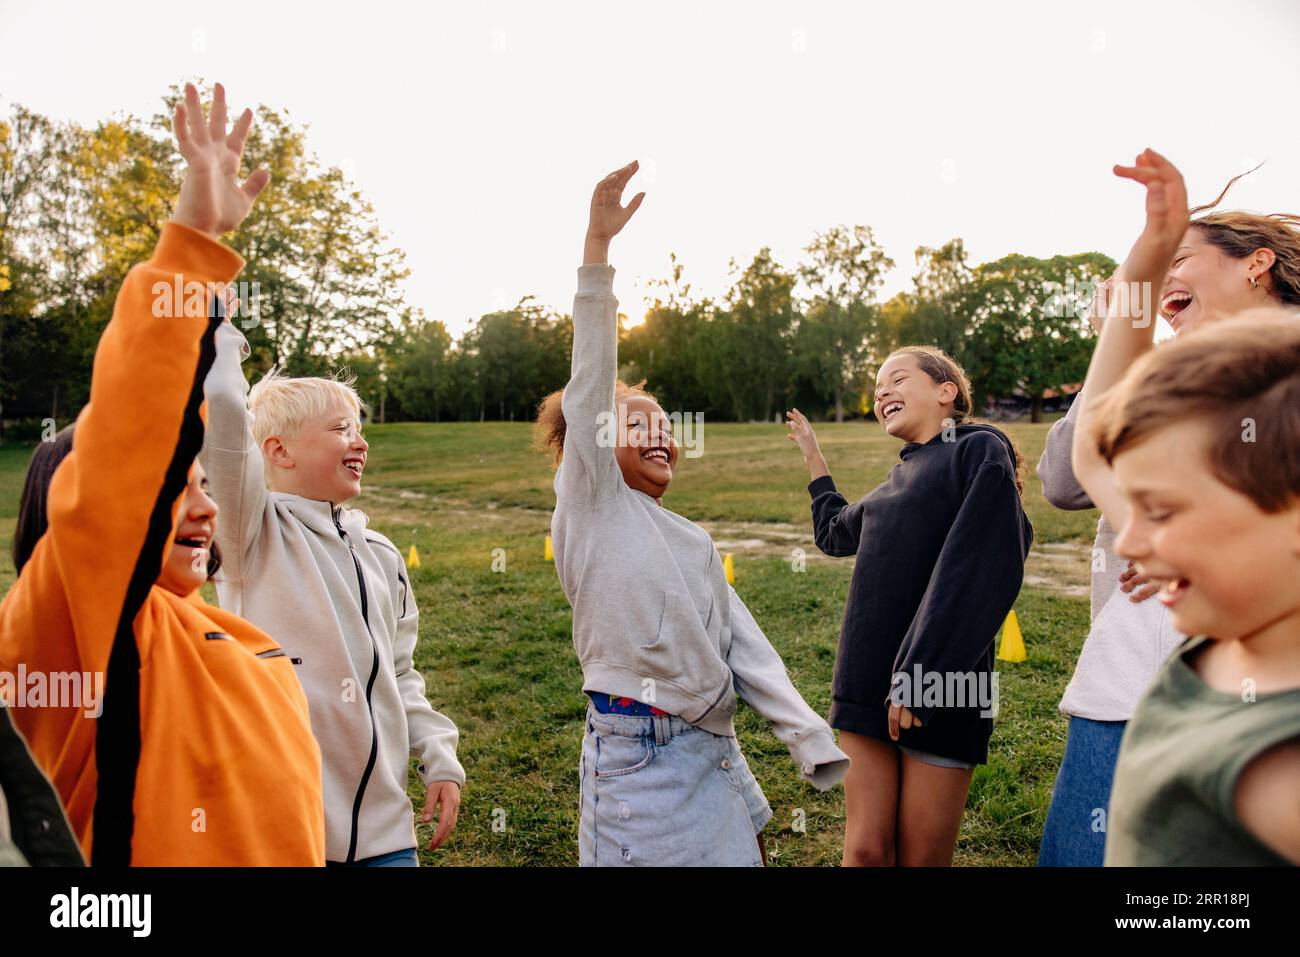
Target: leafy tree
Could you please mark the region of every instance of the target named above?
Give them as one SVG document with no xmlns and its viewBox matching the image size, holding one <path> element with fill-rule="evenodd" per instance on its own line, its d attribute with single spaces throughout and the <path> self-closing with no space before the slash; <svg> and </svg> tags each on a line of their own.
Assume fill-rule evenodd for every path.
<svg viewBox="0 0 1300 957">
<path fill-rule="evenodd" d="M 1015 253 L 977 267 L 968 307 L 970 345 L 963 356 L 968 375 L 977 386 L 978 397 L 1022 395 L 1030 400 L 1032 422 L 1042 421 L 1043 392 L 1083 381 L 1094 343 L 1092 331 L 1085 317 L 1093 287 L 1115 271 L 1115 262 L 1099 252 L 1040 259 Z"/>
<path fill-rule="evenodd" d="M 805 250 L 809 259 L 799 272 L 809 291 L 809 304 L 795 336 L 798 367 L 814 382 L 819 394 L 834 401 L 835 421 L 843 422 L 846 401 L 872 361 L 880 359 L 879 310 L 874 300 L 885 274 L 894 264 L 875 241 L 869 226 L 838 226 L 818 235 Z"/>
</svg>

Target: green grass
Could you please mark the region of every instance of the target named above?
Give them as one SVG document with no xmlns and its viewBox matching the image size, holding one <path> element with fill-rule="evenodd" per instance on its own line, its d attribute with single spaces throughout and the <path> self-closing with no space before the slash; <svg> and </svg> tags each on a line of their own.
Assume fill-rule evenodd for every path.
<svg viewBox="0 0 1300 957">
<path fill-rule="evenodd" d="M 530 449 L 529 426 L 518 422 L 373 425 L 365 492 L 355 504 L 404 551 L 415 544 L 423 561 L 411 575 L 422 618 L 416 664 L 426 673 L 431 701 L 459 724 L 467 782 L 457 831 L 441 851 L 421 854 L 426 865 L 570 865 L 576 863 L 577 770 L 585 702 L 571 641 L 569 608 L 543 549 L 553 498 L 549 461 Z M 1030 658 L 1022 664 L 1000 664 L 1001 706 L 987 764 L 976 771 L 956 853 L 961 865 L 1032 865 L 1064 739 L 1065 719 L 1055 710 L 1088 626 L 1087 599 L 1027 586 L 1016 603 Z M 780 425 L 707 424 L 702 458 L 684 459 L 666 505 L 694 520 L 793 523 L 810 531 L 806 471 Z M 793 679 L 815 710 L 827 711 L 836 640 L 853 561 L 820 557 L 809 538 L 807 571 L 796 574 L 782 557 L 736 556 L 737 589 L 787 664 Z M 773 865 L 831 865 L 839 862 L 843 823 L 842 790 L 819 793 L 803 783 L 786 752 L 756 714 L 742 706 L 737 722 L 742 746 L 775 812 L 765 836 Z M 870 424 L 819 425 L 819 437 L 840 488 L 851 500 L 871 490 L 897 461 L 898 444 Z M 1091 542 L 1096 514 L 1056 512 L 1043 500 L 1033 473 L 1048 427 L 1023 424 L 1008 427 L 1028 460 L 1026 502 L 1038 542 Z M 8 551 L 28 448 L 0 448 L 0 589 L 14 579 Z M 506 571 L 492 571 L 495 549 L 504 549 Z M 797 811 L 807 820 L 805 832 L 792 830 Z M 413 780 L 412 796 L 419 807 L 423 792 Z M 432 828 L 419 826 L 426 843 Z"/>
</svg>

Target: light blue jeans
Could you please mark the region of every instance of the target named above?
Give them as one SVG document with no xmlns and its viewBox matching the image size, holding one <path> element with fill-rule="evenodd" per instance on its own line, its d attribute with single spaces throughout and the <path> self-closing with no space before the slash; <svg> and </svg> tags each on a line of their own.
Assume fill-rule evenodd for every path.
<svg viewBox="0 0 1300 957">
<path fill-rule="evenodd" d="M 735 739 L 711 734 L 675 716 L 645 717 L 598 713 L 589 703 L 580 766 L 579 862 L 581 866 L 763 866 L 756 836 L 773 814 Z"/>
</svg>

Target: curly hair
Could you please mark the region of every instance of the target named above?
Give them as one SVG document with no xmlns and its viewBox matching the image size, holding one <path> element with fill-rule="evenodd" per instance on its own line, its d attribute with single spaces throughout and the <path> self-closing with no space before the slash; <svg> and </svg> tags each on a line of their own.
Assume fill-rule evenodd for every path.
<svg viewBox="0 0 1300 957">
<path fill-rule="evenodd" d="M 562 407 L 564 390 L 560 389 L 549 394 L 540 402 L 534 424 L 534 450 L 553 455 L 553 468 L 558 468 L 563 456 L 563 449 L 567 426 Z M 643 388 L 646 380 L 642 379 L 639 383 L 629 384 L 620 379 L 615 382 L 614 399 L 615 404 L 628 397 L 640 396 L 658 402 L 654 395 Z"/>
</svg>

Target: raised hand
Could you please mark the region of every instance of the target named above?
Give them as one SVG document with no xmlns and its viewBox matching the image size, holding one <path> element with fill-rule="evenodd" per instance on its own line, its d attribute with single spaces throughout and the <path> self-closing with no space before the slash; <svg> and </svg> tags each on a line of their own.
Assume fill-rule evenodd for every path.
<svg viewBox="0 0 1300 957">
<path fill-rule="evenodd" d="M 804 415 L 796 408 L 786 413 L 789 432 L 787 438 L 795 443 L 806 458 L 815 453 L 819 452 L 819 445 L 814 431 L 811 425 Z"/>
<path fill-rule="evenodd" d="M 1117 165 L 1113 168 L 1115 175 L 1137 181 L 1146 187 L 1146 220 L 1143 230 L 1122 267 L 1127 281 L 1148 281 L 1155 284 L 1155 293 L 1159 291 L 1170 263 L 1188 227 L 1189 217 L 1186 188 L 1181 173 L 1164 157 L 1152 150 L 1147 149 L 1137 156 L 1134 167 Z"/>
<path fill-rule="evenodd" d="M 238 227 L 247 216 L 256 197 L 270 181 L 270 173 L 264 169 L 255 170 L 241 184 L 239 177 L 243 149 L 253 120 L 252 110 L 245 109 L 227 135 L 225 92 L 221 84 L 215 84 L 211 116 L 205 120 L 196 87 L 186 83 L 184 102 L 177 104 L 173 120 L 173 127 L 180 151 L 187 164 L 187 170 L 172 220 L 218 238 Z"/>
<path fill-rule="evenodd" d="M 640 206 L 645 196 L 644 192 L 637 193 L 626 207 L 622 205 L 622 194 L 629 180 L 639 170 L 639 161 L 634 161 L 626 166 L 608 175 L 596 185 L 591 199 L 589 223 L 584 250 L 584 263 L 603 262 L 607 259 L 609 241 L 623 229 L 623 227 Z"/>
<path fill-rule="evenodd" d="M 798 446 L 810 471 L 811 478 L 815 479 L 829 473 L 827 465 L 821 452 L 817 438 L 811 425 L 804 415 L 796 408 L 786 413 L 789 431 L 787 438 Z"/>
</svg>

